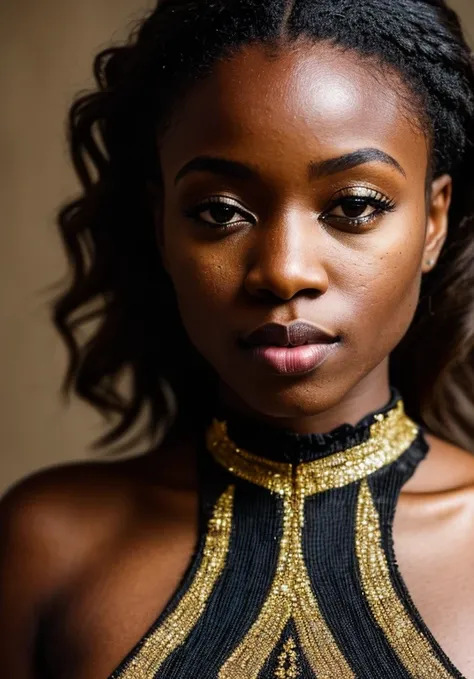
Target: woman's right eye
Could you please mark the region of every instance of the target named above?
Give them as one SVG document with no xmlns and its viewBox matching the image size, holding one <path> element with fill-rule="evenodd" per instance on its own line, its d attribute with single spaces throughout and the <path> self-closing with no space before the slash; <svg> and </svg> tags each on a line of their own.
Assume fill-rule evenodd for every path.
<svg viewBox="0 0 474 679">
<path fill-rule="evenodd" d="M 207 224 L 217 229 L 228 229 L 238 224 L 255 223 L 255 218 L 245 211 L 239 206 L 228 200 L 216 199 L 210 199 L 202 203 L 186 212 L 186 216 L 191 218 L 198 222 Z M 240 216 L 240 219 L 236 219 L 235 216 Z"/>
</svg>

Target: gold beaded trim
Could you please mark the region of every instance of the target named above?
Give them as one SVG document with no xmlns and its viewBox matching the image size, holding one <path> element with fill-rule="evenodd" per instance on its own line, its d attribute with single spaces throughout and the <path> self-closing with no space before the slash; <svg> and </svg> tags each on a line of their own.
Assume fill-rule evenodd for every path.
<svg viewBox="0 0 474 679">
<path fill-rule="evenodd" d="M 209 522 L 202 563 L 190 587 L 180 601 L 176 609 L 168 616 L 160 627 L 147 638 L 139 652 L 131 661 L 123 672 L 119 675 L 120 679 L 153 679 L 157 671 L 176 648 L 183 644 L 205 610 L 209 598 L 224 568 L 229 548 L 232 524 L 234 492 L 235 486 L 230 486 L 218 500 L 214 508 L 213 515 Z"/>
<path fill-rule="evenodd" d="M 405 414 L 402 400 L 385 415 L 380 414 L 375 416 L 375 421 L 371 426 L 368 440 L 351 448 L 311 462 L 301 464 L 296 467 L 287 463 L 278 463 L 255 455 L 236 446 L 228 436 L 226 422 L 214 420 L 207 432 L 207 447 L 218 462 L 236 476 L 281 495 L 286 494 L 293 483 L 295 468 L 306 497 L 321 492 L 341 487 L 362 479 L 396 460 L 414 441 L 418 432 L 418 426 Z"/>
<path fill-rule="evenodd" d="M 290 483 L 282 488 L 283 510 L 283 532 L 280 545 L 280 551 L 274 579 L 270 590 L 258 617 L 243 640 L 222 667 L 218 675 L 219 679 L 257 679 L 269 656 L 280 640 L 286 626 L 292 618 L 295 623 L 302 649 L 308 662 L 318 679 L 354 679 L 355 676 L 341 653 L 331 632 L 324 619 L 314 595 L 304 559 L 302 547 L 302 532 L 304 519 L 305 487 L 300 484 L 301 478 L 296 476 L 294 486 Z"/>
<path fill-rule="evenodd" d="M 414 625 L 396 592 L 391 581 L 388 563 L 381 542 L 381 532 L 378 512 L 374 504 L 368 483 L 364 479 L 359 492 L 356 523 L 356 551 L 363 588 L 373 616 L 400 660 L 410 674 L 418 679 L 453 679 L 453 675 L 447 671 L 433 653 L 430 643 Z"/>
<path fill-rule="evenodd" d="M 300 675 L 297 656 L 295 641 L 291 636 L 285 643 L 277 662 L 277 667 L 273 677 L 276 679 L 298 679 Z"/>
</svg>

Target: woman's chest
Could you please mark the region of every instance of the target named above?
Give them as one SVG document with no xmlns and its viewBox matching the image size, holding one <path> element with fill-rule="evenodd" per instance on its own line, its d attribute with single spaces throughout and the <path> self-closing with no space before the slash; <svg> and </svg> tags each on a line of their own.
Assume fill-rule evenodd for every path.
<svg viewBox="0 0 474 679">
<path fill-rule="evenodd" d="M 157 533 L 152 540 L 148 534 L 141 538 L 138 531 L 133 540 L 119 541 L 112 547 L 97 554 L 94 562 L 79 575 L 61 595 L 52 608 L 42 635 L 44 663 L 48 669 L 45 675 L 54 679 L 106 679 L 153 624 L 180 583 L 193 555 L 196 539 L 194 523 L 177 526 L 173 532 Z"/>
<path fill-rule="evenodd" d="M 385 676 L 368 669 L 366 675 L 351 673 L 355 653 L 362 668 L 378 662 L 359 648 L 388 638 L 383 663 L 406 651 L 396 638 L 405 625 L 417 626 L 396 577 L 401 576 L 420 616 L 442 650 L 468 679 L 474 676 L 474 654 L 471 643 L 474 618 L 474 550 L 471 543 L 473 516 L 470 505 L 459 501 L 434 507 L 403 500 L 399 501 L 394 528 L 394 550 L 400 573 L 380 561 L 375 542 L 383 540 L 384 528 L 374 539 L 372 518 L 354 504 L 350 513 L 343 503 L 309 508 L 298 522 L 282 505 L 273 512 L 268 497 L 243 504 L 237 493 L 229 526 L 224 511 L 217 518 L 217 524 L 203 535 L 200 553 L 193 559 L 196 537 L 194 528 L 184 526 L 170 534 L 124 542 L 96 558 L 96 566 L 85 571 L 62 600 L 51 626 L 48 646 L 53 679 L 106 679 L 158 620 L 155 649 L 164 674 L 155 676 L 207 678 L 205 664 L 221 654 L 212 675 L 218 677 L 236 649 L 241 649 L 238 666 L 262 655 L 262 664 L 238 677 L 273 677 L 280 666 L 292 672 L 288 642 L 308 636 L 296 650 L 301 656 L 302 677 L 318 675 L 302 657 L 320 654 L 340 658 L 342 676 Z M 172 662 L 181 647 L 183 654 L 200 654 L 192 663 L 197 675 L 188 668 L 179 674 L 180 661 Z M 377 598 L 385 601 L 386 615 L 378 618 Z M 321 648 L 315 646 L 308 626 L 325 642 Z M 163 642 L 163 628 L 171 638 L 171 646 Z M 171 616 L 160 615 L 171 602 Z M 224 677 L 234 677 L 231 665 Z M 323 520 L 328 513 L 335 521 Z M 151 668 L 146 678 L 156 675 Z"/>
</svg>

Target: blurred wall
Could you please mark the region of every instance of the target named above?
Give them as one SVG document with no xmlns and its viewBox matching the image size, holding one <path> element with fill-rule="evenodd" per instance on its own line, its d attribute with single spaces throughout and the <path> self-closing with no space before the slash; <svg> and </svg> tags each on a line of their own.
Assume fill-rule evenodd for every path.
<svg viewBox="0 0 474 679">
<path fill-rule="evenodd" d="M 448 0 L 448 4 L 459 13 L 463 22 L 466 35 L 471 45 L 474 46 L 474 0 Z"/>
<path fill-rule="evenodd" d="M 75 398 L 68 409 L 60 401 L 58 389 L 65 365 L 65 351 L 49 321 L 50 286 L 65 274 L 66 266 L 55 224 L 55 212 L 60 204 L 76 193 L 78 186 L 67 156 L 65 120 L 68 107 L 75 93 L 93 85 L 92 62 L 95 53 L 112 39 L 122 40 L 132 24 L 154 5 L 152 0 L 15 0 L 4 0 L 0 5 L 0 88 L 1 93 L 0 130 L 0 491 L 22 476 L 40 467 L 89 455 L 87 445 L 103 431 L 99 416 Z"/>
<path fill-rule="evenodd" d="M 65 273 L 65 263 L 54 221 L 57 206 L 75 193 L 77 185 L 67 158 L 64 125 L 67 109 L 76 91 L 92 86 L 91 65 L 94 54 L 111 40 L 122 38 L 131 24 L 155 4 L 152 0 L 40 0 L 4 0 L 0 5 L 0 83 L 2 98 L 0 113 L 0 389 L 0 492 L 20 477 L 34 470 L 54 463 L 87 457 L 87 444 L 101 433 L 101 420 L 91 409 L 75 400 L 67 410 L 61 403 L 57 391 L 65 365 L 65 352 L 49 321 L 47 302 L 51 294 L 45 289 Z M 474 0 L 453 0 L 452 5 L 462 13 L 469 36 L 474 36 Z"/>
</svg>

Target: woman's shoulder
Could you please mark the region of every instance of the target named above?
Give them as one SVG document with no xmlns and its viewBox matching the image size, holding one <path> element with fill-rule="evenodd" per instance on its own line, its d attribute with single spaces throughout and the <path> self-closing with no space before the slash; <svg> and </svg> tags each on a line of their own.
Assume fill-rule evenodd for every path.
<svg viewBox="0 0 474 679">
<path fill-rule="evenodd" d="M 16 666 L 23 657 L 26 647 L 30 646 L 42 620 L 61 592 L 68 591 L 74 582 L 78 581 L 102 551 L 118 543 L 120 533 L 133 511 L 134 483 L 129 462 L 103 463 L 90 462 L 64 465 L 35 473 L 11 487 L 0 501 L 0 611 L 1 653 Z"/>
<path fill-rule="evenodd" d="M 474 453 L 469 451 L 431 434 L 425 434 L 426 440 L 429 446 L 429 451 L 424 461 L 410 481 L 406 484 L 404 491 L 417 494 L 460 493 L 472 494 L 474 507 Z"/>
<path fill-rule="evenodd" d="M 28 558 L 27 569 L 29 576 L 51 586 L 60 581 L 93 554 L 95 548 L 106 539 L 111 539 L 134 509 L 134 496 L 138 493 L 140 463 L 137 459 L 111 462 L 81 462 L 58 466 L 39 471 L 18 482 L 7 491 L 0 502 L 0 563 L 15 561 L 16 555 Z"/>
<path fill-rule="evenodd" d="M 98 548 L 103 549 L 113 545 L 127 529 L 153 521 L 159 533 L 160 523 L 195 500 L 195 485 L 193 477 L 182 465 L 181 450 L 176 455 L 176 447 L 163 447 L 131 458 L 109 461 L 87 461 L 60 465 L 37 472 L 20 481 L 10 488 L 0 501 L 0 566 L 28 554 L 29 572 L 52 585 L 70 577 L 90 559 L 95 558 Z"/>
<path fill-rule="evenodd" d="M 55 523 L 77 521 L 80 525 L 99 505 L 103 511 L 123 500 L 124 494 L 130 493 L 139 477 L 137 473 L 140 467 L 141 459 L 117 460 L 111 462 L 99 461 L 85 461 L 59 465 L 39 470 L 20 480 L 7 490 L 0 502 L 0 516 L 19 520 L 24 517 L 29 525 L 30 519 L 35 516 L 35 528 L 40 528 L 45 520 L 51 528 L 51 520 Z"/>
<path fill-rule="evenodd" d="M 63 465 L 37 472 L 19 482 L 6 493 L 0 502 L 0 655 L 8 657 L 15 668 L 33 642 L 33 637 L 46 621 L 53 621 L 55 628 L 68 627 L 63 608 L 80 601 L 90 583 L 103 578 L 104 564 L 119 563 L 125 552 L 132 552 L 127 567 L 133 573 L 132 561 L 142 559 L 144 553 L 151 553 L 158 571 L 160 556 L 168 551 L 180 522 L 193 516 L 196 495 L 194 486 L 184 487 L 178 474 L 174 485 L 166 471 L 167 456 L 148 453 L 131 459 L 108 462 L 86 462 Z M 131 544 L 138 548 L 129 550 Z"/>
</svg>

